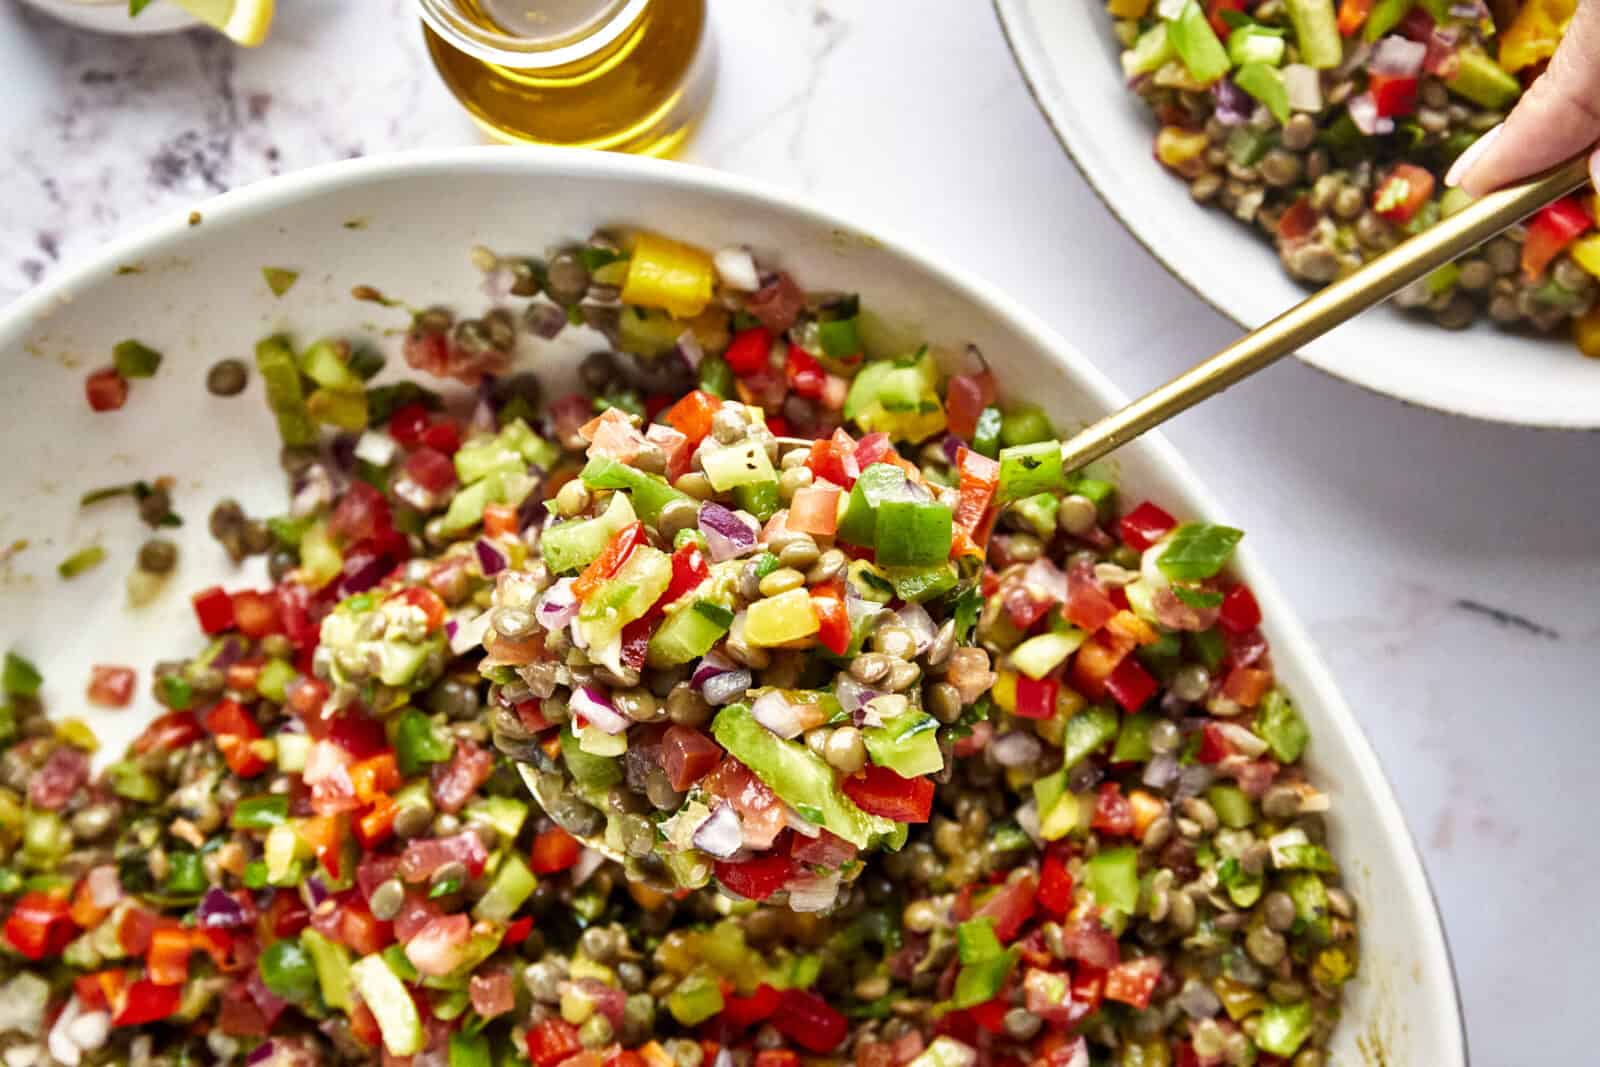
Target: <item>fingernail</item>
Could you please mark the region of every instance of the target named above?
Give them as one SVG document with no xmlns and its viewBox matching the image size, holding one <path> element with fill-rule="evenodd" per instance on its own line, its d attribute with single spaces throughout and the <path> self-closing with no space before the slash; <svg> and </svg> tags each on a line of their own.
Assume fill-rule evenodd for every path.
<svg viewBox="0 0 1600 1067">
<path fill-rule="evenodd" d="M 1592 183 L 1596 184 L 1597 188 L 1600 188 L 1600 149 L 1598 149 L 1590 156 L 1589 163 L 1589 169 Z"/>
<path fill-rule="evenodd" d="M 1482 135 L 1459 156 L 1446 174 L 1445 183 L 1446 187 L 1457 187 L 1465 176 L 1485 153 L 1504 128 L 1503 123 L 1493 127 Z"/>
</svg>

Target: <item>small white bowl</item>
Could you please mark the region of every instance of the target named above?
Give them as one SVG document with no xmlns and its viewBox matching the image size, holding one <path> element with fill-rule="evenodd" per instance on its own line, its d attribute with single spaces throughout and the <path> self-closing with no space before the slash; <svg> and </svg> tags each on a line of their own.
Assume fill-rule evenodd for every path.
<svg viewBox="0 0 1600 1067">
<path fill-rule="evenodd" d="M 1285 273 L 1273 249 L 1258 233 L 1222 212 L 1194 205 L 1184 184 L 1153 159 L 1154 124 L 1145 105 L 1124 84 L 1110 22 L 1102 0 L 993 0 L 1002 26 L 1035 99 L 1072 159 L 1106 205 L 1158 261 L 1202 298 L 1246 330 L 1261 325 L 1309 294 Z M 1509 333 L 1483 323 L 1464 331 L 1447 331 L 1423 319 L 1387 308 L 1375 308 L 1331 332 L 1298 353 L 1306 362 L 1342 379 L 1435 410 L 1503 422 L 1564 429 L 1600 429 L 1600 360 L 1585 358 L 1562 332 L 1551 338 Z"/>
<path fill-rule="evenodd" d="M 529 148 L 483 148 L 397 155 L 345 162 L 263 182 L 201 204 L 198 224 L 179 217 L 112 245 L 0 311 L 0 361 L 9 396 L 0 429 L 0 545 L 25 537 L 31 545 L 0 569 L 0 648 L 15 647 L 42 667 L 48 706 L 80 713 L 89 665 L 100 661 L 138 665 L 144 682 L 153 663 L 201 646 L 188 594 L 213 583 L 234 589 L 264 584 L 260 561 L 242 571 L 207 537 L 204 516 L 217 497 L 234 496 L 251 515 L 275 514 L 284 506 L 278 437 L 257 381 L 239 398 L 211 397 L 203 386 L 207 367 L 224 356 L 248 357 L 261 336 L 286 329 L 302 339 L 343 331 L 381 340 L 398 369 L 396 329 L 406 314 L 352 300 L 351 285 L 364 283 L 406 303 L 484 307 L 483 277 L 469 259 L 473 245 L 529 254 L 604 226 L 644 225 L 708 248 L 749 243 L 812 285 L 859 291 L 871 312 L 914 338 L 982 348 L 1006 390 L 1043 405 L 1065 428 L 1122 405 L 1124 399 L 1083 356 L 1001 292 L 914 247 L 795 201 L 794 194 L 710 170 L 613 154 Z M 1260 599 L 1277 670 L 1313 730 L 1309 769 L 1331 796 L 1330 844 L 1362 909 L 1362 966 L 1333 1046 L 1333 1063 L 1466 1064 L 1461 1016 L 1441 925 L 1419 857 L 1377 759 L 1282 595 L 1245 549 L 1237 565 Z M 76 499 L 88 487 L 175 474 L 181 563 L 162 599 L 139 612 L 125 608 L 123 584 L 141 536 L 132 508 L 114 502 L 80 510 Z M 1151 497 L 1179 515 L 1226 519 L 1172 447 L 1150 434 L 1117 454 L 1118 475 L 1129 500 Z M 130 336 L 166 354 L 157 377 L 135 382 L 124 410 L 94 415 L 84 400 L 83 378 Z M 107 750 L 117 752 L 157 708 L 142 683 L 134 708 L 91 716 Z M 532 366 L 557 390 L 591 345 L 569 330 Z M 56 578 L 55 564 L 93 541 L 106 545 L 108 562 L 70 582 Z M 261 278 L 263 265 L 300 270 L 295 287 L 276 299 Z"/>
<path fill-rule="evenodd" d="M 179 7 L 159 0 L 135 17 L 129 17 L 127 0 L 22 0 L 28 6 L 74 26 L 97 32 L 119 35 L 151 35 L 169 33 L 187 29 L 199 24 L 197 20 Z"/>
</svg>

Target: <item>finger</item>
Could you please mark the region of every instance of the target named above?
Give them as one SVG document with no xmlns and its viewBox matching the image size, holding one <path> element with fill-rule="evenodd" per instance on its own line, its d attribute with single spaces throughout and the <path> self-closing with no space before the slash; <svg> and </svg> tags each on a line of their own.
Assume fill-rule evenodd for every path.
<svg viewBox="0 0 1600 1067">
<path fill-rule="evenodd" d="M 1452 168 L 1451 175 L 1467 193 L 1477 196 L 1557 164 L 1600 141 L 1600 0 L 1580 0 L 1578 9 L 1546 72 L 1533 85 L 1518 103 L 1498 134 L 1460 168 Z"/>
</svg>

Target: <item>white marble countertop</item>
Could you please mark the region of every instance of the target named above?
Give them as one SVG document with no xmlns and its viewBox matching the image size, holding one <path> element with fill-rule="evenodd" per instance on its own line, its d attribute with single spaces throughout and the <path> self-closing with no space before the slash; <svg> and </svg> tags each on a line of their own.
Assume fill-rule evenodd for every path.
<svg viewBox="0 0 1600 1067">
<path fill-rule="evenodd" d="M 1589 909 L 1600 844 L 1581 813 L 1599 808 L 1600 489 L 1595 438 L 1512 429 L 1445 418 L 1362 392 L 1297 364 L 1281 367 L 1180 420 L 1169 433 L 1220 494 L 1297 605 L 1384 760 L 1424 854 L 1444 910 L 1478 1064 L 1527 1063 L 1530 1040 L 1544 1063 L 1593 1062 L 1586 1017 L 1600 928 Z M 982 0 L 713 0 L 721 67 L 713 109 L 685 152 L 688 159 L 766 179 L 926 243 L 1013 291 L 1132 392 L 1150 386 L 1229 339 L 1233 329 L 1162 272 L 1100 207 L 1034 109 L 989 8 Z M 244 53 L 203 32 L 154 39 L 100 38 L 64 29 L 0 1 L 0 41 L 23 45 L 5 77 L 9 105 L 0 121 L 0 294 L 8 298 L 108 237 L 205 195 L 309 164 L 397 148 L 472 143 L 477 135 L 428 67 L 409 0 L 279 0 L 278 25 L 265 48 Z"/>
</svg>

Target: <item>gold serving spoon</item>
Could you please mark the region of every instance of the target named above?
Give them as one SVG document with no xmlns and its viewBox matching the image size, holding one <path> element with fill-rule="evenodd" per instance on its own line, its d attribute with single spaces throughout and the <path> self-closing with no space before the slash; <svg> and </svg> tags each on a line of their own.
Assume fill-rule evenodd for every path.
<svg viewBox="0 0 1600 1067">
<path fill-rule="evenodd" d="M 1532 213 L 1589 182 L 1588 152 L 1540 174 L 1485 196 L 1317 292 L 1175 378 L 1080 431 L 1061 445 L 1065 470 L 1074 471 L 1266 367 L 1439 268 L 1464 255 Z M 547 797 L 539 775 L 531 765 L 517 764 L 531 793 L 547 811 L 554 797 Z M 619 862 L 624 858 L 598 838 L 588 837 L 582 843 Z M 782 446 L 810 447 L 810 440 L 780 437 Z"/>
</svg>

